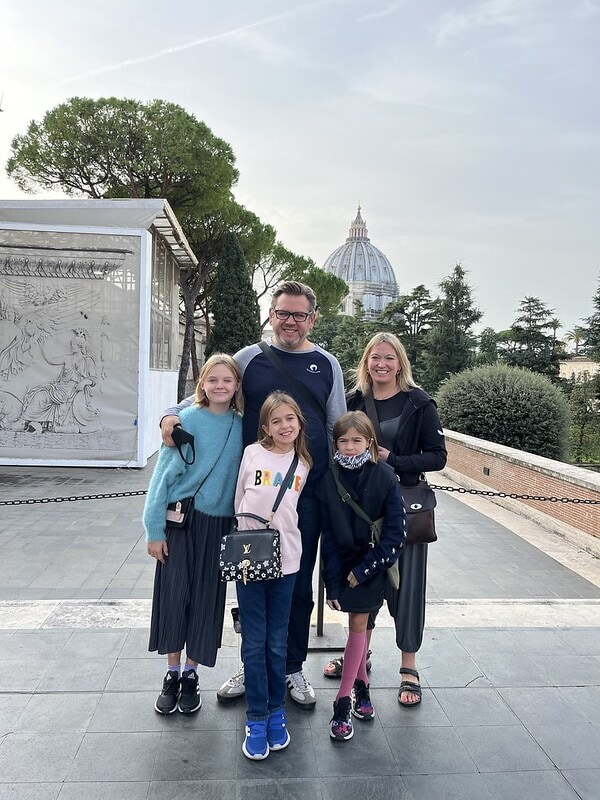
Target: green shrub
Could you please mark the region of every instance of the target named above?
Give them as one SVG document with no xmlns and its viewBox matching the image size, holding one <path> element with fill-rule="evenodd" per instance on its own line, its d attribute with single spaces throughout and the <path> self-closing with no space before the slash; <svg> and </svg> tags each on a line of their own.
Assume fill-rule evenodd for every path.
<svg viewBox="0 0 600 800">
<path fill-rule="evenodd" d="M 441 386 L 436 399 L 438 403 L 441 420 L 447 428 L 465 434 L 546 457 L 560 460 L 566 455 L 568 435 L 568 411 L 566 401 L 561 391 L 545 376 L 523 369 L 501 365 L 490 365 L 467 370 L 450 377 Z"/>
</svg>

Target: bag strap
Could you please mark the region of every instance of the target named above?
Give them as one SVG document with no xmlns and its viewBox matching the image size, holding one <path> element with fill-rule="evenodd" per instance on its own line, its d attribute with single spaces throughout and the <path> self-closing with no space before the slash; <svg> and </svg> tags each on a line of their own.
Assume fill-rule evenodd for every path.
<svg viewBox="0 0 600 800">
<path fill-rule="evenodd" d="M 302 399 L 316 411 L 321 419 L 325 419 L 323 410 L 305 384 L 299 381 L 283 362 L 277 354 L 276 350 L 265 341 L 261 341 L 258 345 L 261 350 L 277 370 Z"/>
<path fill-rule="evenodd" d="M 361 519 L 368 523 L 372 533 L 375 533 L 375 523 L 355 501 L 349 491 L 346 490 L 339 478 L 339 468 L 337 463 L 332 465 L 332 472 L 338 493 L 342 501 L 348 505 Z"/>
<path fill-rule="evenodd" d="M 249 517 L 257 520 L 268 526 L 272 520 L 274 515 L 282 500 L 289 482 L 293 476 L 299 460 L 297 452 L 294 452 L 294 456 L 281 485 L 271 511 L 270 515 L 268 519 L 263 518 L 255 514 L 248 512 L 241 512 L 232 516 L 236 517 Z"/>
<path fill-rule="evenodd" d="M 204 477 L 200 483 L 198 487 L 192 496 L 192 499 L 194 499 L 214 469 L 217 465 L 222 455 L 226 448 L 232 432 L 233 426 L 235 419 L 235 414 L 233 412 L 230 426 L 225 443 L 217 458 L 212 465 L 210 469 Z"/>
<path fill-rule="evenodd" d="M 365 411 L 371 422 L 375 431 L 377 442 L 383 442 L 383 436 L 373 396 L 370 389 L 363 396 L 365 407 Z M 406 416 L 404 420 L 400 419 L 396 435 L 398 435 L 399 431 L 403 428 L 407 420 Z M 417 480 L 427 483 L 427 479 L 425 473 L 421 472 Z"/>
<path fill-rule="evenodd" d="M 383 440 L 383 436 L 374 400 L 370 388 L 363 397 L 366 412 L 374 428 L 377 442 L 382 444 Z"/>
</svg>

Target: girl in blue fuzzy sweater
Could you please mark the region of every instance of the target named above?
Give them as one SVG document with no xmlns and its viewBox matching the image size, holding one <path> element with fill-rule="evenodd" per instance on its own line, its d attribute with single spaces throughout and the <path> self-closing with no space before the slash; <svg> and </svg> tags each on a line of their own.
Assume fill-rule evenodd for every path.
<svg viewBox="0 0 600 800">
<path fill-rule="evenodd" d="M 179 414 L 182 428 L 194 436 L 195 459 L 191 459 L 191 448 L 184 461 L 177 449 L 163 445 L 149 486 L 143 517 L 148 553 L 157 560 L 154 586 L 149 649 L 167 655 L 167 670 L 162 690 L 155 703 L 155 711 L 164 714 L 175 712 L 191 713 L 200 709 L 201 701 L 197 670 L 198 664 L 214 667 L 221 638 L 225 604 L 226 584 L 221 581 L 218 566 L 221 538 L 231 527 L 236 479 L 242 453 L 242 434 L 241 415 L 243 408 L 240 371 L 229 355 L 215 354 L 206 361 L 200 373 L 194 403 Z M 185 528 L 170 527 L 165 519 L 168 504 L 194 495 L 201 483 L 201 487 L 195 496 L 191 523 Z M 182 672 L 181 655 L 185 646 L 185 664 Z"/>
</svg>

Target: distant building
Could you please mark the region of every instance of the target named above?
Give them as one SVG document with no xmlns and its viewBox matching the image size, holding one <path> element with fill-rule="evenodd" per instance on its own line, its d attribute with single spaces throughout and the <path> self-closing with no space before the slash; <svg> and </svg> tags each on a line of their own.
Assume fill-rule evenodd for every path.
<svg viewBox="0 0 600 800">
<path fill-rule="evenodd" d="M 592 360 L 586 356 L 576 356 L 571 359 L 562 361 L 561 360 L 560 365 L 559 377 L 568 380 L 583 380 L 586 373 L 588 377 L 592 377 L 600 371 L 600 364 Z"/>
<path fill-rule="evenodd" d="M 357 302 L 361 303 L 366 317 L 375 317 L 390 303 L 396 301 L 399 295 L 396 278 L 392 267 L 386 256 L 369 241 L 366 224 L 361 215 L 361 209 L 359 205 L 356 217 L 351 224 L 346 242 L 333 251 L 323 264 L 323 269 L 343 279 L 348 285 L 350 290 L 341 307 L 341 312 L 348 315 L 355 315 Z"/>
</svg>

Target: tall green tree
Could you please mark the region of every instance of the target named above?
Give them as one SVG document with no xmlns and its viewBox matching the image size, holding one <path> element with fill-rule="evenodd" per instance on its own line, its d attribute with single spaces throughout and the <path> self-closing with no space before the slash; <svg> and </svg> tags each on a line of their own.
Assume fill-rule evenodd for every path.
<svg viewBox="0 0 600 800">
<path fill-rule="evenodd" d="M 398 336 L 405 347 L 415 375 L 418 379 L 427 334 L 436 318 L 436 305 L 428 289 L 422 284 L 413 289 L 411 293 L 406 295 L 401 295 L 397 302 L 389 303 L 377 319 L 382 329 L 388 330 Z"/>
<path fill-rule="evenodd" d="M 241 248 L 235 234 L 229 232 L 224 238 L 220 260 L 216 272 L 212 305 L 213 324 L 206 349 L 206 356 L 219 352 L 233 354 L 241 348 L 260 340 L 261 334 L 257 297 L 252 285 L 249 271 Z"/>
<path fill-rule="evenodd" d="M 494 331 L 491 327 L 484 328 L 479 337 L 479 345 L 476 360 L 477 365 L 481 366 L 498 363 L 498 348 L 499 334 Z"/>
<path fill-rule="evenodd" d="M 553 316 L 555 310 L 550 308 L 543 301 L 536 297 L 526 296 L 520 303 L 518 315 L 512 324 L 505 342 L 504 348 L 501 352 L 501 360 L 511 366 L 521 367 L 547 376 L 555 380 L 559 377 L 560 361 L 564 354 L 564 344 L 557 339 L 556 332 L 561 323 Z"/>
<path fill-rule="evenodd" d="M 365 347 L 375 330 L 372 323 L 367 321 L 359 308 L 359 313 L 355 316 L 344 315 L 340 314 L 323 317 L 319 316 L 313 332 L 310 339 L 336 356 L 344 373 L 345 383 L 348 389 L 352 384 L 355 370 Z"/>
<path fill-rule="evenodd" d="M 581 326 L 576 326 L 571 330 L 567 331 L 563 337 L 563 342 L 568 345 L 573 344 L 573 355 L 576 356 L 580 355 L 580 351 L 586 338 L 586 329 Z"/>
<path fill-rule="evenodd" d="M 582 378 L 573 382 L 572 389 L 568 397 L 568 402 L 571 420 L 569 442 L 570 448 L 569 459 L 576 463 L 600 463 L 600 375 L 590 376 L 586 373 Z"/>
<path fill-rule="evenodd" d="M 287 280 L 297 280 L 310 286 L 316 294 L 320 317 L 328 317 L 337 314 L 339 307 L 349 291 L 348 285 L 340 278 L 328 272 L 317 267 L 312 260 L 297 255 L 295 261 L 283 272 L 282 279 Z"/>
<path fill-rule="evenodd" d="M 600 279 L 599 277 L 598 287 L 594 296 L 593 301 L 594 312 L 585 321 L 585 352 L 594 360 L 600 362 Z"/>
<path fill-rule="evenodd" d="M 451 274 L 440 282 L 441 294 L 435 303 L 436 319 L 426 337 L 426 349 L 425 366 L 422 379 L 425 386 L 429 392 L 434 393 L 445 378 L 471 366 L 474 360 L 474 351 L 476 339 L 472 331 L 473 325 L 484 315 L 474 303 L 471 288 L 467 280 L 467 273 L 458 262 Z"/>
<path fill-rule="evenodd" d="M 215 136 L 208 127 L 178 105 L 160 100 L 143 103 L 136 100 L 111 97 L 95 99 L 74 97 L 47 112 L 41 122 L 31 121 L 26 132 L 13 138 L 6 171 L 25 192 L 43 189 L 59 189 L 72 196 L 88 196 L 94 198 L 167 198 L 175 210 L 194 207 L 200 212 L 214 209 L 227 199 L 238 176 L 233 152 L 229 144 Z"/>
</svg>

